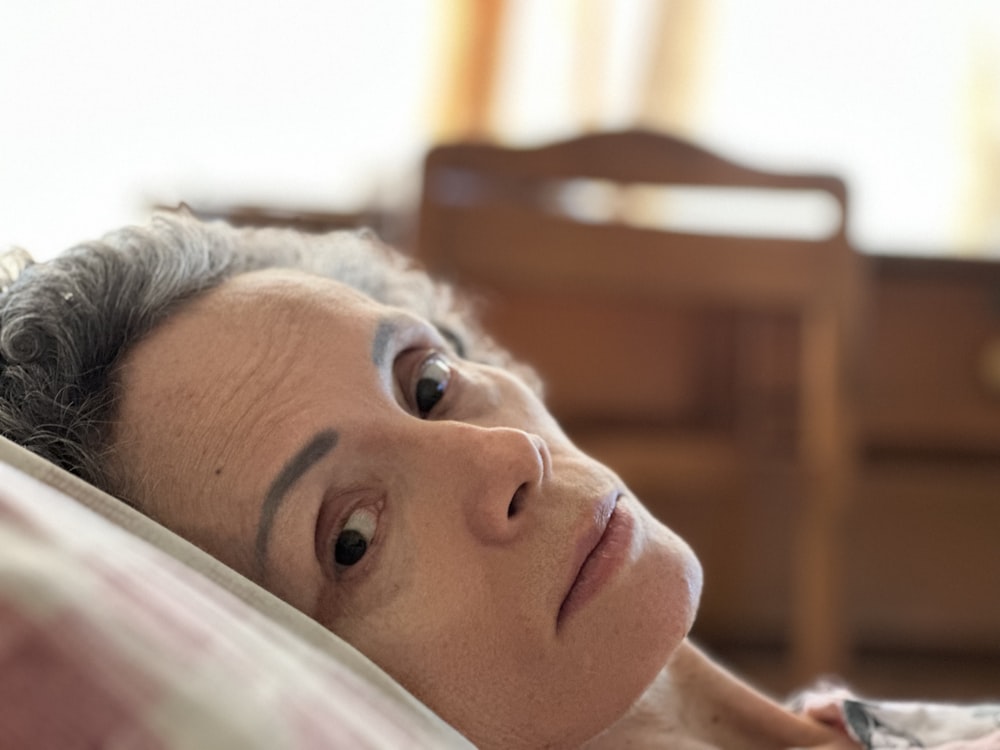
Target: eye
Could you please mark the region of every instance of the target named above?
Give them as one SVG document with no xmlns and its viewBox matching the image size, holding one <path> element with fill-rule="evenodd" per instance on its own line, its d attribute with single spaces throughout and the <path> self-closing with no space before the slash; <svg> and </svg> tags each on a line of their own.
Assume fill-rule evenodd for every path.
<svg viewBox="0 0 1000 750">
<path fill-rule="evenodd" d="M 425 360 L 419 369 L 416 383 L 414 389 L 414 404 L 421 418 L 426 418 L 445 394 L 452 374 L 451 365 L 445 357 L 435 352 Z"/>
<path fill-rule="evenodd" d="M 370 508 L 360 508 L 352 512 L 335 540 L 333 554 L 335 565 L 342 567 L 349 567 L 358 563 L 364 556 L 374 536 L 377 525 L 377 514 Z"/>
</svg>

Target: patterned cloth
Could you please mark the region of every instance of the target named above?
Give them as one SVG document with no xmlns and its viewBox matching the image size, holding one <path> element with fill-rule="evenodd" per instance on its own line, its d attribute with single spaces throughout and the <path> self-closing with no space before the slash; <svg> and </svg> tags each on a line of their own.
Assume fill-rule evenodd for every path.
<svg viewBox="0 0 1000 750">
<path fill-rule="evenodd" d="M 932 750 L 1000 750 L 1000 704 L 987 704 L 968 706 L 911 702 L 880 702 L 861 699 L 844 688 L 821 685 L 798 696 L 794 703 L 795 709 L 842 730 L 867 750 L 901 750 L 909 748 L 926 748 Z"/>
<path fill-rule="evenodd" d="M 325 631 L 313 638 L 330 640 L 325 654 L 187 565 L 112 524 L 61 493 L 6 464 L 0 462 L 0 748 L 68 750 L 111 747 L 132 749 L 215 748 L 444 748 L 468 750 L 472 746 L 345 643 Z M 292 622 L 298 613 L 285 613 Z"/>
</svg>

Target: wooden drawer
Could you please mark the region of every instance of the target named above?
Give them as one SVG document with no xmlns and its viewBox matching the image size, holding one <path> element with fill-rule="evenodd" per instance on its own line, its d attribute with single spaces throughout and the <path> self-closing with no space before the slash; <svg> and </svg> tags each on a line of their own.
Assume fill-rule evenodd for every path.
<svg viewBox="0 0 1000 750">
<path fill-rule="evenodd" d="M 877 449 L 986 453 L 1000 453 L 1000 263 L 985 263 L 883 259 L 876 264 L 868 329 L 865 333 L 864 382 L 861 421 L 863 439 L 869 447 Z"/>
<path fill-rule="evenodd" d="M 534 367 L 544 381 L 548 407 L 567 429 L 582 422 L 593 424 L 648 423 L 701 424 L 732 408 L 726 397 L 732 391 L 726 357 L 731 344 L 731 321 L 725 315 L 706 316 L 664 305 L 626 299 L 593 301 L 590 297 L 542 291 L 478 292 L 484 302 L 484 324 L 494 337 L 518 358 Z"/>
<path fill-rule="evenodd" d="M 997 531 L 1000 527 L 1000 461 L 905 460 L 900 458 L 866 463 L 859 489 L 859 502 L 852 507 L 848 527 L 848 598 L 853 634 L 862 645 L 900 649 L 919 648 L 1000 652 L 1000 555 L 997 551 Z"/>
</svg>

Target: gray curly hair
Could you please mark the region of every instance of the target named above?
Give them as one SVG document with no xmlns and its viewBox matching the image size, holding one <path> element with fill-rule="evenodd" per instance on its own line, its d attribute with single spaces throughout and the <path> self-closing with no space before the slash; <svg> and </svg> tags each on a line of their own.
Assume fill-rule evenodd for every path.
<svg viewBox="0 0 1000 750">
<path fill-rule="evenodd" d="M 311 235 L 288 229 L 238 229 L 221 222 L 204 223 L 185 213 L 156 214 L 148 227 L 129 227 L 71 249 L 46 264 L 33 264 L 23 250 L 0 257 L 0 434 L 86 480 L 137 505 L 139 498 L 123 497 L 130 482 L 114 470 L 112 437 L 118 399 L 119 365 L 129 349 L 184 303 L 238 274 L 266 268 L 291 268 L 340 280 L 379 301 L 414 312 L 435 324 L 463 357 L 505 367 L 513 366 L 509 356 L 477 328 L 448 286 L 433 281 L 409 259 L 386 246 L 367 230 Z"/>
</svg>

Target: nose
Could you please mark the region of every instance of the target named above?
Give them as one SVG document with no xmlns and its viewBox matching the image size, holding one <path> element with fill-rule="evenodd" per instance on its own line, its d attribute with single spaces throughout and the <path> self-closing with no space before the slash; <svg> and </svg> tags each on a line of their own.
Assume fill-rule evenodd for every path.
<svg viewBox="0 0 1000 750">
<path fill-rule="evenodd" d="M 447 442 L 451 444 L 450 459 L 446 458 L 443 468 L 449 490 L 447 494 L 460 506 L 459 511 L 473 534 L 487 544 L 501 544 L 513 539 L 524 526 L 531 506 L 539 493 L 551 463 L 547 445 L 540 436 L 519 429 L 504 427 L 483 427 L 453 422 L 446 425 L 452 430 Z"/>
</svg>

